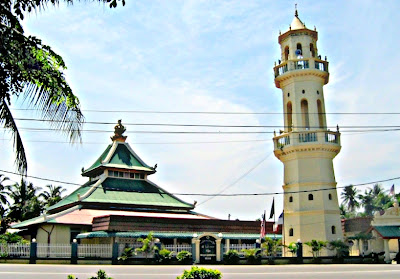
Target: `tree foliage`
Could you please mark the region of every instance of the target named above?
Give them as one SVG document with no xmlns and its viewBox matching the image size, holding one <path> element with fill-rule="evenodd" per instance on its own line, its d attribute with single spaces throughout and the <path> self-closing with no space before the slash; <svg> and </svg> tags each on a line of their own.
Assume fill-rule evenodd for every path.
<svg viewBox="0 0 400 279">
<path fill-rule="evenodd" d="M 188 279 L 201 278 L 214 279 L 218 279 L 222 278 L 222 275 L 220 271 L 218 270 L 204 268 L 196 267 L 198 266 L 194 266 L 190 269 L 192 270 L 185 270 L 183 274 L 183 275 L 177 277 L 177 279 Z"/>
<path fill-rule="evenodd" d="M 71 88 L 65 79 L 64 72 L 66 65 L 61 56 L 54 52 L 50 46 L 43 44 L 41 40 L 34 36 L 25 36 L 22 22 L 26 13 L 42 11 L 49 5 L 58 5 L 60 0 L 2 0 L 0 4 L 0 123 L 6 130 L 10 131 L 13 137 L 13 145 L 16 155 L 15 162 L 20 173 L 26 174 L 27 168 L 27 160 L 23 143 L 17 124 L 10 109 L 13 98 L 22 98 L 29 106 L 38 110 L 41 117 L 50 123 L 50 127 L 67 135 L 71 142 L 81 141 L 81 131 L 84 120 L 78 99 L 73 93 Z M 111 8 L 117 7 L 117 1 L 125 5 L 125 0 L 99 0 L 99 2 L 108 3 Z M 69 4 L 73 4 L 73 0 L 64 0 Z"/>
<path fill-rule="evenodd" d="M 42 192 L 39 196 L 40 197 L 43 199 L 43 205 L 47 207 L 49 207 L 61 201 L 62 197 L 62 193 L 66 191 L 62 186 L 54 186 L 50 184 L 51 185 L 46 185 L 46 187 L 47 189 Z"/>
<path fill-rule="evenodd" d="M 314 239 L 309 242 L 305 242 L 304 244 L 310 247 L 313 255 L 313 258 L 315 258 L 319 257 L 320 253 L 321 250 L 326 247 L 327 243 L 326 241 L 322 241 L 314 240 Z"/>
</svg>

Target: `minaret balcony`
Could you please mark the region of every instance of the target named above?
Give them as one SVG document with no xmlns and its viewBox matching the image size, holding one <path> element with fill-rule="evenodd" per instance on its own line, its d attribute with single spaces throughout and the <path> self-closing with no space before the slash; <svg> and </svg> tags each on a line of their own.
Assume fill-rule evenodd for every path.
<svg viewBox="0 0 400 279">
<path fill-rule="evenodd" d="M 301 59 L 287 60 L 274 67 L 275 79 L 276 86 L 280 89 L 280 81 L 284 80 L 293 74 L 313 74 L 321 77 L 325 79 L 325 85 L 329 79 L 329 75 L 328 68 L 329 62 L 316 58 L 303 58 Z"/>
<path fill-rule="evenodd" d="M 324 146 L 324 149 L 339 153 L 341 147 L 340 144 L 340 132 L 329 131 L 325 130 L 315 130 L 313 131 L 300 131 L 284 133 L 278 135 L 273 138 L 274 144 L 274 152 L 277 156 L 277 153 L 283 153 L 287 150 L 299 147 L 300 148 L 314 148 L 318 146 Z"/>
</svg>

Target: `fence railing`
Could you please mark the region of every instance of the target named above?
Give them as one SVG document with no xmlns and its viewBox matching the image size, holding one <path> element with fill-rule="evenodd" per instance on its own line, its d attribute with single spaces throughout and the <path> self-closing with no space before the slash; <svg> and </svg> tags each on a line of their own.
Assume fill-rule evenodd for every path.
<svg viewBox="0 0 400 279">
<path fill-rule="evenodd" d="M 69 244 L 46 244 L 38 243 L 37 248 L 37 256 L 40 258 L 70 258 L 71 256 L 71 245 Z"/>
<path fill-rule="evenodd" d="M 12 257 L 25 258 L 29 258 L 30 256 L 30 244 L 0 244 L 0 257 Z"/>
<path fill-rule="evenodd" d="M 172 251 L 176 253 L 178 253 L 182 251 L 187 251 L 191 253 L 192 253 L 192 246 L 190 245 L 165 245 L 164 248 L 168 250 Z"/>
<path fill-rule="evenodd" d="M 81 258 L 111 258 L 112 256 L 112 251 L 113 245 L 111 244 L 81 244 L 79 245 L 78 246 L 78 257 Z"/>
</svg>

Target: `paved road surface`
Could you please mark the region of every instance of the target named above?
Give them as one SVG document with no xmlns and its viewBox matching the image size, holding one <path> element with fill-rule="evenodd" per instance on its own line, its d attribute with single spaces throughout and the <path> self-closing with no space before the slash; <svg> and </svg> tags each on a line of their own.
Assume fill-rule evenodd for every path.
<svg viewBox="0 0 400 279">
<path fill-rule="evenodd" d="M 219 269 L 223 275 L 223 279 L 230 279 L 249 278 L 253 279 L 288 278 L 292 279 L 303 278 L 316 278 L 320 279 L 329 278 L 350 279 L 359 278 L 366 279 L 375 278 L 384 279 L 389 278 L 391 279 L 400 278 L 400 265 L 292 265 L 270 266 L 266 265 L 258 266 L 228 266 L 220 265 L 218 266 L 205 266 L 205 267 Z M 107 274 L 115 279 L 163 279 L 176 278 L 176 276 L 181 275 L 184 269 L 190 269 L 190 266 L 113 266 L 107 265 L 103 266 L 89 265 L 40 265 L 0 264 L 0 279 L 30 279 L 34 278 L 47 279 L 66 279 L 68 274 L 73 274 L 80 279 L 86 279 L 94 275 L 100 269 L 106 270 Z"/>
</svg>

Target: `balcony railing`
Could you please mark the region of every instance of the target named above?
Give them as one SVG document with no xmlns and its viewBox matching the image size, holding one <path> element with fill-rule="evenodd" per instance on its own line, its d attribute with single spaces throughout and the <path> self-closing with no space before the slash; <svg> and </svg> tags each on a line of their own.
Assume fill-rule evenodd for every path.
<svg viewBox="0 0 400 279">
<path fill-rule="evenodd" d="M 274 69 L 275 75 L 275 77 L 282 75 L 287 72 L 291 71 L 307 69 L 313 68 L 313 64 L 314 65 L 314 69 L 326 72 L 328 72 L 328 61 L 324 61 L 319 59 L 311 58 L 307 59 L 301 59 L 291 60 L 283 62 L 275 67 Z"/>
<path fill-rule="evenodd" d="M 340 133 L 331 131 L 302 131 L 300 132 L 295 132 L 285 133 L 278 136 L 274 137 L 274 146 L 275 150 L 278 149 L 282 149 L 287 146 L 301 145 L 305 143 L 320 144 L 330 144 L 340 146 Z"/>
</svg>

